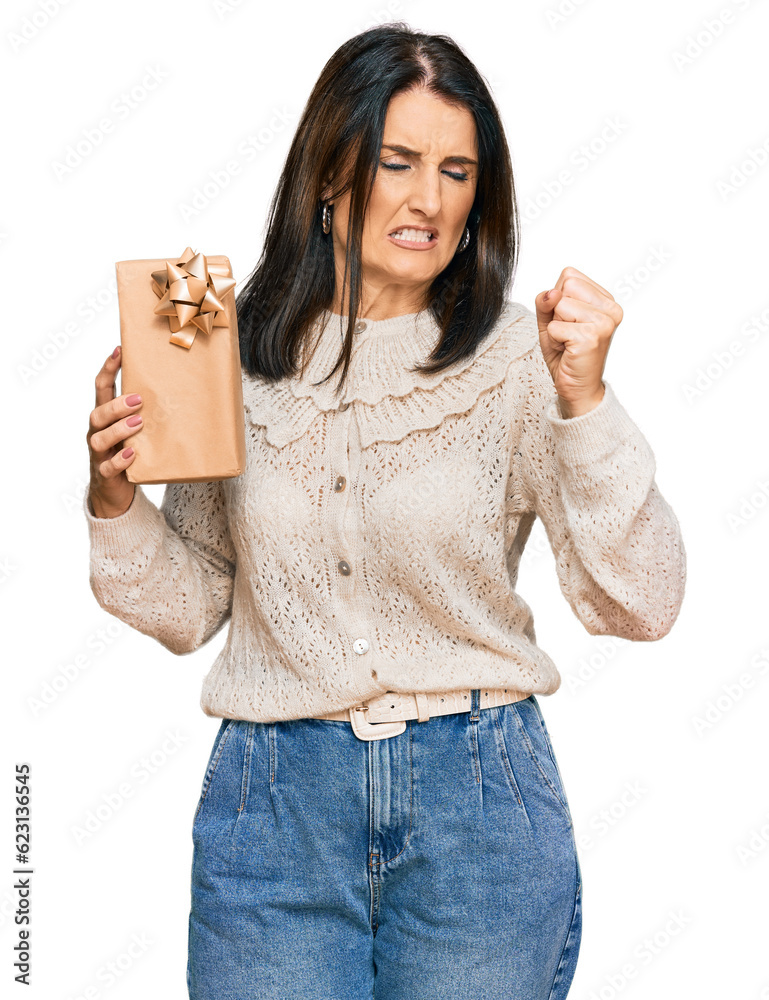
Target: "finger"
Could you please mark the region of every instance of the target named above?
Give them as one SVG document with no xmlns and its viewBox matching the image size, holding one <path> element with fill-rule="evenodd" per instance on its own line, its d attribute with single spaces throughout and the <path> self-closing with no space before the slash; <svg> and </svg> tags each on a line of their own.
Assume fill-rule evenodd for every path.
<svg viewBox="0 0 769 1000">
<path fill-rule="evenodd" d="M 112 400 L 116 394 L 116 388 L 115 384 L 117 372 L 121 363 L 122 353 L 119 345 L 106 360 L 95 378 L 96 398 L 96 407 Z"/>
<path fill-rule="evenodd" d="M 98 466 L 99 475 L 103 479 L 110 479 L 116 477 L 122 472 L 134 461 L 135 455 L 135 451 L 128 446 L 119 451 L 111 458 L 101 461 Z M 129 457 L 124 457 L 124 452 L 131 450 Z"/>
<path fill-rule="evenodd" d="M 568 289 L 564 288 L 564 294 L 569 297 L 586 302 L 600 309 L 608 309 L 614 302 L 613 298 L 605 294 L 591 281 L 580 278 L 574 278 L 572 277 L 568 279 Z"/>
<path fill-rule="evenodd" d="M 89 426 L 86 438 L 91 441 L 94 435 L 109 429 L 122 420 L 125 427 L 125 419 L 140 411 L 143 402 L 137 400 L 138 394 L 131 394 L 127 396 L 120 396 L 96 406 L 89 415 Z M 102 434 L 101 441 L 107 440 Z"/>
<path fill-rule="evenodd" d="M 125 417 L 109 423 L 96 430 L 89 430 L 88 439 L 90 447 L 97 459 L 101 456 L 107 454 L 121 443 L 141 429 L 143 422 L 140 414 L 130 414 Z M 94 409 L 92 416 L 98 412 Z"/>
<path fill-rule="evenodd" d="M 124 395 L 113 396 L 97 405 L 91 412 L 89 419 L 88 440 L 95 432 L 103 430 L 122 418 L 133 414 L 139 411 L 143 404 L 141 397 L 137 392 Z"/>
<path fill-rule="evenodd" d="M 555 319 L 581 323 L 592 323 L 604 326 L 610 323 L 614 326 L 614 322 L 608 312 L 599 305 L 597 306 L 578 298 L 563 295 L 557 305 L 554 311 Z"/>
<path fill-rule="evenodd" d="M 559 300 L 560 296 L 556 290 L 552 289 L 541 291 L 535 298 L 535 305 L 538 311 L 545 314 L 553 312 Z"/>
<path fill-rule="evenodd" d="M 572 267 L 567 267 L 562 273 L 556 286 L 562 288 L 564 283 L 567 278 L 574 278 L 591 286 L 599 292 L 613 300 L 609 291 L 579 270 Z"/>
<path fill-rule="evenodd" d="M 590 347 L 595 346 L 592 337 L 594 331 L 585 329 L 582 324 L 571 321 L 553 320 L 548 324 L 547 331 L 548 336 L 554 344 L 567 346 L 567 343 L 576 344 L 581 343 L 583 335 L 589 335 L 587 342 Z"/>
</svg>

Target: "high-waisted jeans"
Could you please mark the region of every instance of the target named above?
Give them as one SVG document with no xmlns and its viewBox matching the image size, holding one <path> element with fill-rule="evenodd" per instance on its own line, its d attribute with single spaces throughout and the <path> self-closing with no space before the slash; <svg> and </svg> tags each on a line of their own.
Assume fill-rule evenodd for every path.
<svg viewBox="0 0 769 1000">
<path fill-rule="evenodd" d="M 193 849 L 187 983 L 191 1000 L 479 1000 L 564 1000 L 575 972 L 581 937 L 581 873 L 570 812 L 550 738 L 535 695 L 505 706 L 479 709 L 479 692 L 474 690 L 470 711 L 409 721 L 403 734 L 371 741 L 358 739 L 348 722 L 307 718 L 273 723 L 223 719 L 211 750 L 192 827 Z"/>
</svg>

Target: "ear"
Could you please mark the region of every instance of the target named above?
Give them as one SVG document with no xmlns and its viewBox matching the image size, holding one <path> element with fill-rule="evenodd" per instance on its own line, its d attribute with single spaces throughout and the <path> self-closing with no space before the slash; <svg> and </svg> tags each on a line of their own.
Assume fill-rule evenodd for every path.
<svg viewBox="0 0 769 1000">
<path fill-rule="evenodd" d="M 321 193 L 321 201 L 328 201 L 332 191 L 331 182 L 329 179 L 327 179 Z M 329 205 L 333 203 L 329 201 Z"/>
</svg>

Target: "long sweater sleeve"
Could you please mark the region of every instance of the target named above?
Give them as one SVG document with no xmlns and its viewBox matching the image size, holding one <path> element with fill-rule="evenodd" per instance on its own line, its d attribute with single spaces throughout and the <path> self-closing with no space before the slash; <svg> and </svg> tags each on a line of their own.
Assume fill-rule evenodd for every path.
<svg viewBox="0 0 769 1000">
<path fill-rule="evenodd" d="M 160 509 L 152 503 L 138 484 L 129 510 L 114 518 L 98 518 L 90 511 L 88 491 L 82 503 L 90 530 L 90 586 L 102 608 L 142 633 L 152 637 L 176 655 L 193 652 L 215 635 L 231 615 L 236 558 L 228 525 L 227 510 L 221 481 L 167 484 Z"/>
<path fill-rule="evenodd" d="M 686 555 L 677 518 L 655 482 L 656 462 L 647 440 L 619 402 L 610 384 L 604 381 L 605 396 L 594 410 L 568 419 L 561 415 L 555 388 L 538 344 L 533 353 L 530 386 L 525 403 L 520 453 L 523 483 L 535 511 L 543 523 L 554 555 L 560 588 L 578 619 L 590 634 L 612 635 L 633 640 L 655 640 L 667 635 L 681 610 L 686 578 Z"/>
</svg>

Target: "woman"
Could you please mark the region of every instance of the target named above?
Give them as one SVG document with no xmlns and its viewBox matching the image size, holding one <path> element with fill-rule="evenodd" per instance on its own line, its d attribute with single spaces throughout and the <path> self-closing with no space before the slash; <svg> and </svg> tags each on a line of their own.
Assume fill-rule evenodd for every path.
<svg viewBox="0 0 769 1000">
<path fill-rule="evenodd" d="M 678 616 L 684 590 L 685 556 L 677 519 L 656 486 L 651 448 L 602 377 L 608 346 L 623 312 L 606 289 L 571 266 L 535 302 L 535 312 L 506 298 L 518 253 L 518 221 L 510 158 L 498 112 L 479 72 L 450 38 L 413 32 L 401 23 L 368 30 L 342 45 L 325 66 L 305 108 L 272 204 L 263 255 L 237 302 L 249 453 L 246 471 L 234 480 L 167 485 L 160 511 L 124 476 L 133 454 L 119 447 L 140 424 L 140 401 L 113 394 L 119 351 L 99 371 L 89 433 L 92 476 L 85 507 L 91 535 L 91 587 L 103 607 L 179 655 L 200 648 L 231 618 L 227 641 L 204 681 L 201 707 L 222 720 L 209 758 L 193 823 L 194 849 L 187 977 L 190 997 L 438 999 L 565 998 L 574 974 L 581 936 L 581 876 L 568 801 L 536 695 L 558 690 L 559 672 L 536 640 L 530 608 L 515 591 L 519 561 L 536 515 L 546 527 L 562 592 L 587 631 L 643 641 L 664 637 Z"/>
</svg>

